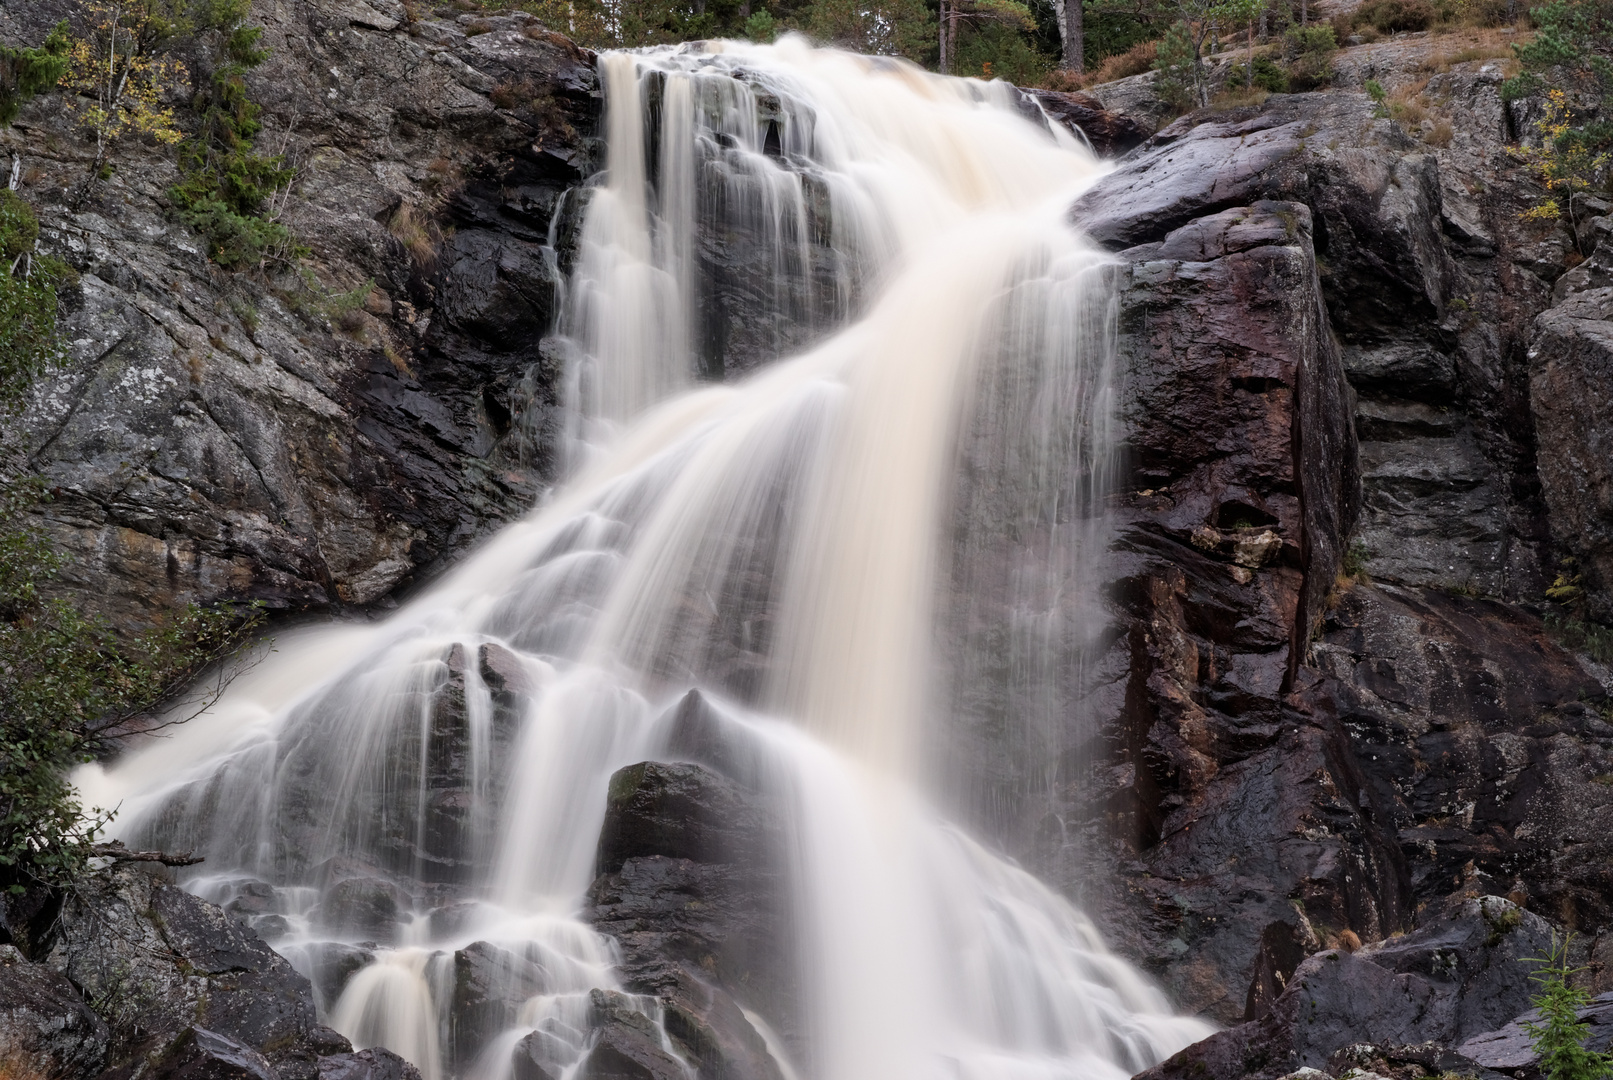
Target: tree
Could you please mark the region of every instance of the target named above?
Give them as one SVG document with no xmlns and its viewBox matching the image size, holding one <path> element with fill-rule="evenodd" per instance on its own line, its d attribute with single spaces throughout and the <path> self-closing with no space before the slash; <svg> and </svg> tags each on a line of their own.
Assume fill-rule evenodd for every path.
<svg viewBox="0 0 1613 1080">
<path fill-rule="evenodd" d="M 85 35 L 72 43 L 63 86 L 70 91 L 69 107 L 78 110 L 85 126 L 94 133 L 97 149 L 90 175 L 100 176 L 111 144 L 130 134 L 141 134 L 171 146 L 182 139 L 173 108 L 165 100 L 182 86 L 187 73 L 183 62 L 164 54 L 165 45 L 191 28 L 184 0 L 93 0 L 84 7 L 89 22 Z"/>
<path fill-rule="evenodd" d="M 67 72 L 70 42 L 66 23 L 62 22 L 55 27 L 40 48 L 13 48 L 0 45 L 0 129 L 14 122 L 23 104 L 32 97 L 55 86 Z"/>
<path fill-rule="evenodd" d="M 1539 1019 L 1522 1024 L 1540 1058 L 1540 1071 L 1547 1080 L 1602 1080 L 1613 1073 L 1613 1056 L 1588 1050 L 1583 1046 L 1590 1027 L 1579 1015 L 1592 1001 L 1587 991 L 1570 984 L 1570 978 L 1584 969 L 1570 967 L 1568 958 L 1571 935 L 1559 940 L 1554 932 L 1548 956 L 1525 959 L 1542 965 L 1530 978 L 1541 985 L 1541 992 L 1530 1000 L 1540 1014 Z"/>
<path fill-rule="evenodd" d="M 921 63 L 928 57 L 931 40 L 935 40 L 935 25 L 922 0 L 816 0 L 809 8 L 804 29 L 817 40 L 866 54 L 898 56 Z"/>
<path fill-rule="evenodd" d="M 1059 21 L 1061 50 L 1060 67 L 1077 74 L 1084 72 L 1085 37 L 1084 32 L 1084 10 L 1082 0 L 1055 0 Z"/>
<path fill-rule="evenodd" d="M 181 144 L 178 160 L 184 179 L 170 192 L 184 220 L 208 238 L 210 257 L 229 270 L 262 265 L 269 259 L 286 259 L 299 251 L 290 230 L 262 211 L 275 193 L 288 188 L 295 174 L 282 156 L 258 153 L 254 142 L 262 130 L 259 107 L 248 95 L 244 75 L 267 60 L 268 51 L 260 47 L 262 27 L 245 25 L 246 0 L 217 0 L 210 14 L 211 29 L 221 45 L 223 60 L 209 74 L 195 100 L 200 116 L 196 133 Z"/>
</svg>

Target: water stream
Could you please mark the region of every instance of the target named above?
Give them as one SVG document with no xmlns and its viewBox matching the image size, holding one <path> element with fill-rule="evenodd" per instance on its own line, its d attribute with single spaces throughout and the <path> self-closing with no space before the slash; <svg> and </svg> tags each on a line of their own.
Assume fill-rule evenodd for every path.
<svg viewBox="0 0 1613 1080">
<path fill-rule="evenodd" d="M 1083 913 L 964 830 L 980 817 L 964 731 L 1001 731 L 1022 760 L 1050 761 L 1079 702 L 1082 658 L 1104 622 L 1095 597 L 1105 533 L 1101 504 L 1114 463 L 1113 301 L 1106 260 L 1066 226 L 1063 211 L 1102 168 L 1076 139 L 1025 111 L 1008 86 L 933 77 L 902 63 L 819 50 L 789 38 L 775 47 L 726 44 L 601 57 L 608 167 L 576 201 L 586 215 L 561 333 L 570 341 L 568 478 L 538 507 L 385 622 L 292 633 L 207 715 L 78 779 L 90 801 L 123 808 L 115 830 L 134 842 L 200 849 L 208 861 L 187 887 L 232 907 L 314 980 L 326 1019 L 360 1045 L 387 1045 L 427 1077 L 508 1078 L 511 1047 L 538 1031 L 553 1076 L 582 1075 L 590 1047 L 590 990 L 619 989 L 616 945 L 584 920 L 611 774 L 667 754 L 678 701 L 694 687 L 750 749 L 758 783 L 780 808 L 798 998 L 789 1016 L 768 1000 L 740 1001 L 787 1076 L 822 1079 L 1126 1077 L 1205 1033 L 1106 948 Z M 480 1029 L 454 1013 L 455 963 L 490 957 L 512 1006 Z M 655 999 L 629 995 L 629 1006 L 659 1025 Z"/>
</svg>

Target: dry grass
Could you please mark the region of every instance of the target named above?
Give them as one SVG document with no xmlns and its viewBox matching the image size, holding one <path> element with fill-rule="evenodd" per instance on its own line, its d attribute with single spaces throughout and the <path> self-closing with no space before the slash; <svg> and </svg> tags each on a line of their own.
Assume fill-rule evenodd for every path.
<svg viewBox="0 0 1613 1080">
<path fill-rule="evenodd" d="M 434 220 L 410 204 L 404 202 L 388 222 L 388 230 L 406 249 L 415 265 L 422 270 L 428 269 L 435 263 L 443 237 L 440 229 Z"/>
<path fill-rule="evenodd" d="M 1211 99 L 1211 107 L 1218 109 L 1230 109 L 1263 104 L 1270 95 L 1266 89 L 1257 86 L 1252 88 L 1238 87 L 1225 89 Z"/>
<path fill-rule="evenodd" d="M 1137 44 L 1125 52 L 1108 57 L 1096 69 L 1081 75 L 1060 69 L 1053 71 L 1044 82 L 1044 88 L 1058 91 L 1071 92 L 1145 73 L 1153 69 L 1158 42 L 1150 41 Z"/>
<path fill-rule="evenodd" d="M 1454 138 L 1454 127 L 1448 119 L 1440 118 L 1434 124 L 1423 136 L 1425 142 L 1439 148 L 1448 147 Z"/>
<path fill-rule="evenodd" d="M 484 19 L 478 19 L 468 24 L 465 28 L 466 36 L 475 36 L 492 32 L 495 28 L 493 24 L 489 21 Z"/>
<path fill-rule="evenodd" d="M 525 105 L 538 95 L 538 89 L 531 79 L 525 78 L 517 81 L 504 81 L 496 85 L 489 94 L 489 98 L 496 107 L 503 109 L 512 109 Z"/>
</svg>

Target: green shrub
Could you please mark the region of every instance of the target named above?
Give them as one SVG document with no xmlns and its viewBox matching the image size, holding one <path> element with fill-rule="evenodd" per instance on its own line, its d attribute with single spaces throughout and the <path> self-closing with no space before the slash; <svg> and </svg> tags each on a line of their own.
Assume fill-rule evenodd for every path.
<svg viewBox="0 0 1613 1080">
<path fill-rule="evenodd" d="M 60 570 L 64 560 L 28 515 L 44 496 L 39 481 L 25 478 L 0 484 L 0 886 L 20 893 L 29 882 L 66 885 L 84 868 L 94 834 L 112 815 L 99 810 L 86 813 L 68 779 L 69 770 L 101 751 L 106 735 L 128 720 L 169 703 L 198 672 L 234 651 L 239 634 L 257 623 L 257 610 L 187 608 L 132 639 L 120 639 L 106 622 L 61 599 L 43 599 L 40 589 Z"/>
<path fill-rule="evenodd" d="M 1271 57 L 1261 56 L 1254 59 L 1252 67 L 1253 85 L 1273 93 L 1286 93 L 1290 86 L 1288 72 Z"/>
<path fill-rule="evenodd" d="M 1192 32 L 1185 22 L 1178 21 L 1169 28 L 1157 46 L 1154 70 L 1158 72 L 1154 85 L 1155 93 L 1165 102 L 1178 110 L 1185 111 L 1198 105 L 1198 76 Z"/>
<path fill-rule="evenodd" d="M 1356 26 L 1369 25 L 1381 33 L 1412 32 L 1426 30 L 1435 21 L 1436 13 L 1434 7 L 1426 0 L 1370 0 L 1354 13 L 1353 21 Z"/>
<path fill-rule="evenodd" d="M 1289 62 L 1287 71 L 1290 88 L 1296 91 L 1312 90 L 1329 83 L 1333 77 L 1332 58 L 1338 47 L 1334 29 L 1330 24 L 1320 23 L 1307 26 L 1291 26 L 1284 35 L 1283 51 Z"/>
<path fill-rule="evenodd" d="M 1522 1024 L 1540 1058 L 1540 1071 L 1546 1080 L 1601 1080 L 1613 1073 L 1613 1056 L 1588 1050 L 1583 1046 L 1590 1027 L 1578 1015 L 1591 1001 L 1590 993 L 1570 983 L 1571 977 L 1584 969 L 1570 967 L 1568 958 L 1571 935 L 1559 940 L 1554 932 L 1548 956 L 1525 959 L 1542 966 L 1530 977 L 1541 986 L 1541 992 L 1530 1000 L 1540 1012 L 1540 1020 Z"/>
<path fill-rule="evenodd" d="M 13 48 L 0 45 L 0 129 L 14 122 L 23 104 L 32 97 L 55 86 L 67 72 L 69 41 L 66 21 L 57 24 L 40 48 Z"/>
<path fill-rule="evenodd" d="M 232 20 L 220 26 L 226 60 L 214 72 L 196 103 L 201 115 L 197 132 L 182 144 L 179 156 L 182 180 L 170 191 L 181 219 L 208 240 L 210 258 L 226 269 L 245 269 L 273 260 L 287 260 L 303 253 L 288 228 L 261 215 L 268 198 L 291 183 L 294 174 L 281 157 L 258 153 L 253 142 L 261 131 L 260 106 L 250 100 L 244 78 L 247 71 L 261 64 L 269 54 L 259 46 L 262 27 L 240 25 L 238 12 L 231 12 Z"/>
<path fill-rule="evenodd" d="M 69 268 L 58 260 L 37 255 L 35 249 L 39 231 L 38 220 L 28 203 L 11 190 L 0 188 L 0 412 L 9 412 L 19 406 L 33 380 L 64 354 L 57 330 L 58 288 L 71 282 L 74 276 Z"/>
</svg>

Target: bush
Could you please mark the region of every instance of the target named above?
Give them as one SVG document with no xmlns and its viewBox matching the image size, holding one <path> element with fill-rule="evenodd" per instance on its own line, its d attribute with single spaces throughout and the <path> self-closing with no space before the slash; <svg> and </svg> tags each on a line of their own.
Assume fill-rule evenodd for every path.
<svg viewBox="0 0 1613 1080">
<path fill-rule="evenodd" d="M 1435 10 L 1428 0 L 1371 0 L 1355 12 L 1353 21 L 1356 26 L 1369 25 L 1381 33 L 1413 32 L 1427 30 L 1435 20 Z"/>
<path fill-rule="evenodd" d="M 1165 102 L 1181 112 L 1199 105 L 1199 81 L 1191 30 L 1184 22 L 1176 22 L 1168 31 L 1157 47 L 1154 70 L 1158 72 L 1154 85 L 1156 94 Z"/>
<path fill-rule="evenodd" d="M 0 412 L 9 412 L 19 406 L 34 378 L 60 359 L 64 352 L 57 331 L 58 288 L 72 280 L 72 271 L 59 261 L 34 254 L 39 231 L 38 220 L 28 203 L 11 190 L 0 188 Z"/>
<path fill-rule="evenodd" d="M 1307 91 L 1326 85 L 1333 77 L 1332 58 L 1338 47 L 1333 27 L 1328 24 L 1313 24 L 1308 26 L 1291 26 L 1284 35 L 1283 52 L 1289 62 L 1287 71 L 1289 88 L 1296 91 Z"/>
<path fill-rule="evenodd" d="M 1252 82 L 1255 87 L 1264 89 L 1271 93 L 1286 93 L 1290 86 L 1288 72 L 1278 63 L 1269 56 L 1259 56 L 1254 59 L 1253 64 Z"/>
</svg>

